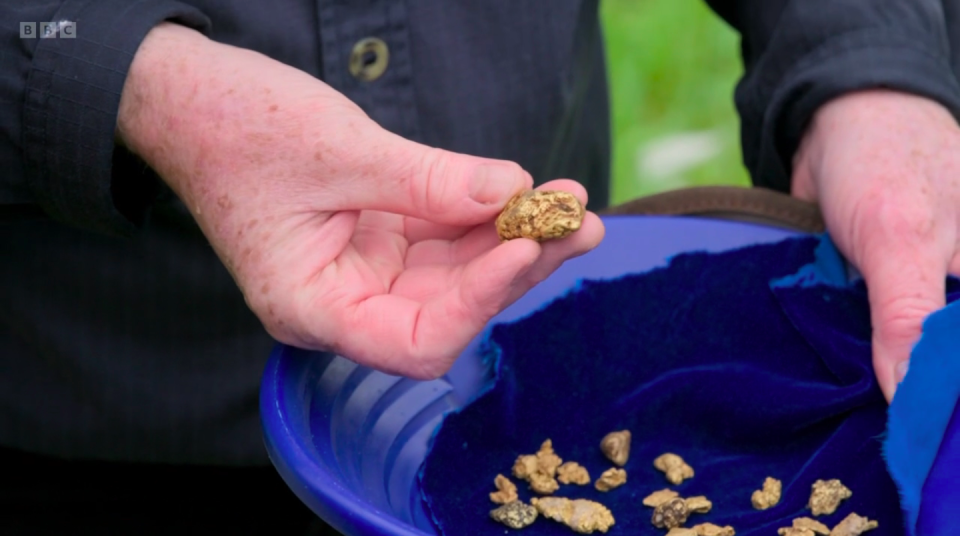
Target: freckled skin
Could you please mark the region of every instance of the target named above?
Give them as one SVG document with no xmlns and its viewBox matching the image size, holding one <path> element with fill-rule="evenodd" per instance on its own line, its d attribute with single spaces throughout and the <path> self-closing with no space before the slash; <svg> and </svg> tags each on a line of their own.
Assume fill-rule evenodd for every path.
<svg viewBox="0 0 960 536">
<path fill-rule="evenodd" d="M 276 340 L 302 348 L 331 351 L 384 372 L 419 379 L 434 379 L 447 371 L 465 346 L 494 316 L 567 260 L 591 250 L 603 237 L 603 226 L 596 214 L 588 214 L 580 232 L 566 240 L 540 248 L 523 241 L 501 244 L 490 226 L 510 194 L 533 187 L 532 177 L 515 163 L 459 154 L 416 143 L 384 129 L 341 93 L 316 78 L 256 52 L 218 43 L 181 25 L 163 22 L 151 30 L 139 47 L 125 81 L 117 118 L 117 142 L 145 161 L 182 200 L 269 334 Z M 480 202 L 470 196 L 472 180 L 481 164 L 494 164 L 496 180 L 505 187 L 495 202 Z M 579 204 L 554 206 L 555 221 L 527 220 L 545 227 L 541 238 L 559 237 L 580 226 L 569 221 Z M 574 181 L 560 179 L 544 185 L 544 189 L 567 190 L 576 203 L 587 203 L 586 191 Z"/>
<path fill-rule="evenodd" d="M 960 129 L 950 111 L 933 100 L 895 91 L 880 89 L 850 92 L 827 102 L 815 112 L 793 160 L 792 195 L 819 203 L 832 240 L 846 259 L 862 273 L 868 290 L 871 317 L 873 362 L 879 385 L 889 402 L 902 378 L 904 364 L 919 337 L 925 317 L 944 306 L 946 274 L 960 274 L 960 189 L 955 178 L 960 174 Z"/>
</svg>

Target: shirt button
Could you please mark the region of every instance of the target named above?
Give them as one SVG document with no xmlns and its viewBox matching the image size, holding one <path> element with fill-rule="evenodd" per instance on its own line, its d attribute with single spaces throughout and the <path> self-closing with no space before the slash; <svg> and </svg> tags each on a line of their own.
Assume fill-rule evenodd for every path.
<svg viewBox="0 0 960 536">
<path fill-rule="evenodd" d="M 386 70 L 389 60 L 389 51 L 385 42 L 378 38 L 370 37 L 361 40 L 355 44 L 351 53 L 349 63 L 350 73 L 356 78 L 363 81 L 372 81 L 378 79 Z"/>
</svg>

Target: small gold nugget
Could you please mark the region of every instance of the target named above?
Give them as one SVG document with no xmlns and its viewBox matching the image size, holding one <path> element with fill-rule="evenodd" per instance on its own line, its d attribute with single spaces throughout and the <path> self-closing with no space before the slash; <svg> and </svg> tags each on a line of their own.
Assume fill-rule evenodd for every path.
<svg viewBox="0 0 960 536">
<path fill-rule="evenodd" d="M 555 478 L 558 468 L 564 463 L 554 452 L 551 439 L 547 439 L 543 442 L 539 451 L 534 455 L 522 455 L 517 458 L 512 469 L 513 475 L 517 478 L 527 481 L 531 490 L 542 495 L 547 495 L 551 494 L 559 489 L 559 485 Z"/>
<path fill-rule="evenodd" d="M 557 468 L 557 478 L 561 484 L 589 485 L 590 481 L 590 477 L 587 469 L 574 462 L 568 461 Z"/>
<path fill-rule="evenodd" d="M 836 479 L 830 480 L 817 480 L 812 486 L 812 491 L 808 505 L 812 512 L 812 516 L 828 515 L 833 514 L 843 500 L 852 497 L 852 491 L 842 484 L 840 480 Z"/>
<path fill-rule="evenodd" d="M 513 501 L 491 511 L 490 515 L 494 520 L 514 529 L 520 529 L 530 525 L 535 521 L 538 515 L 537 509 L 520 501 Z"/>
<path fill-rule="evenodd" d="M 629 458 L 631 442 L 631 434 L 629 430 L 622 430 L 607 434 L 601 441 L 600 448 L 604 455 L 615 464 L 622 467 L 626 464 Z"/>
<path fill-rule="evenodd" d="M 524 480 L 529 480 L 532 475 L 538 471 L 537 459 L 536 455 L 519 455 L 515 462 L 512 469 L 512 474 L 517 478 Z"/>
<path fill-rule="evenodd" d="M 654 508 L 680 495 L 676 492 L 667 488 L 652 493 L 643 499 L 642 503 L 646 506 Z"/>
<path fill-rule="evenodd" d="M 651 521 L 655 527 L 671 529 L 683 525 L 689 517 L 689 513 L 686 506 L 686 502 L 680 498 L 675 498 L 657 506 L 654 510 Z"/>
<path fill-rule="evenodd" d="M 516 485 L 512 483 L 509 479 L 500 474 L 498 474 L 495 479 L 495 485 L 498 491 L 490 493 L 490 498 L 492 502 L 504 505 L 514 501 L 518 500 L 518 494 Z"/>
<path fill-rule="evenodd" d="M 713 503 L 704 496 L 694 496 L 696 497 L 684 498 L 687 509 L 690 513 L 695 513 L 704 514 L 710 512 Z"/>
<path fill-rule="evenodd" d="M 754 508 L 760 510 L 768 509 L 776 505 L 780 501 L 782 490 L 782 485 L 780 481 L 772 477 L 767 477 L 763 483 L 762 489 L 754 491 L 751 497 L 751 501 Z"/>
<path fill-rule="evenodd" d="M 831 529 L 824 524 L 811 518 L 805 517 L 793 519 L 792 526 L 795 528 L 807 529 L 820 536 L 828 536 Z"/>
<path fill-rule="evenodd" d="M 693 529 L 697 531 L 698 536 L 735 536 L 735 531 L 733 527 L 727 526 L 722 527 L 711 523 L 704 523 L 693 526 Z"/>
<path fill-rule="evenodd" d="M 654 467 L 659 470 L 665 473 L 667 480 L 675 485 L 679 485 L 686 479 L 694 477 L 694 470 L 678 455 L 671 453 L 666 453 L 654 459 Z"/>
<path fill-rule="evenodd" d="M 852 512 L 832 529 L 828 536 L 859 536 L 865 532 L 872 530 L 878 527 L 878 522 L 858 515 Z"/>
<path fill-rule="evenodd" d="M 790 527 L 786 527 L 778 529 L 778 536 L 817 536 L 812 530 L 806 528 Z"/>
<path fill-rule="evenodd" d="M 625 470 L 617 468 L 610 468 L 602 473 L 595 483 L 596 489 L 602 492 L 606 492 L 611 490 L 624 484 L 628 478 Z"/>
</svg>

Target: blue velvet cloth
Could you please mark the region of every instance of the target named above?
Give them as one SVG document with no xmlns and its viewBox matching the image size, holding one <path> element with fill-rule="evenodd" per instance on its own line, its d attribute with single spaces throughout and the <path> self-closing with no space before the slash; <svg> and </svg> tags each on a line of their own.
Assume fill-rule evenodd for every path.
<svg viewBox="0 0 960 536">
<path fill-rule="evenodd" d="M 948 291 L 949 306 L 926 319 L 923 336 L 912 352 L 911 366 L 906 378 L 899 388 L 889 412 L 888 435 L 885 442 L 885 451 L 890 471 L 900 486 L 906 525 L 910 536 L 952 536 L 957 533 L 956 524 L 960 514 L 960 372 L 960 303 L 955 301 L 960 295 L 952 281 Z"/>
<path fill-rule="evenodd" d="M 560 458 L 582 463 L 594 478 L 611 465 L 600 453 L 599 441 L 607 432 L 628 428 L 634 435 L 626 485 L 607 493 L 580 486 L 562 486 L 557 495 L 601 501 L 611 509 L 617 521 L 610 534 L 663 534 L 650 523 L 651 510 L 640 503 L 647 493 L 670 486 L 684 496 L 707 495 L 714 503 L 713 511 L 689 520 L 735 526 L 739 535 L 769 535 L 804 514 L 813 481 L 839 477 L 854 493 L 835 514 L 820 519 L 831 526 L 853 511 L 880 521 L 872 536 L 904 535 L 905 520 L 916 520 L 916 514 L 899 498 L 916 486 L 899 478 L 900 491 L 886 468 L 883 448 L 888 409 L 875 380 L 871 363 L 869 308 L 863 283 L 848 283 L 842 260 L 828 239 L 804 237 L 717 254 L 691 253 L 675 257 L 667 267 L 610 281 L 585 283 L 527 318 L 494 327 L 484 348 L 498 374 L 486 391 L 459 412 L 449 414 L 438 429 L 420 476 L 424 501 L 440 532 L 448 536 L 502 534 L 505 528 L 489 519 L 491 485 L 497 472 L 507 475 L 517 454 L 535 452 L 543 440 L 550 437 Z M 696 477 L 672 487 L 652 465 L 653 458 L 668 451 L 680 454 L 696 469 Z M 768 475 L 783 481 L 783 500 L 765 512 L 752 509 L 750 497 Z M 572 534 L 567 527 L 540 519 L 522 532 L 529 535 Z M 886 454 L 909 467 L 913 457 L 891 452 Z M 518 481 L 522 500 L 531 496 L 524 483 Z M 949 298 L 954 300 L 960 288 L 951 280 Z M 914 479 L 923 485 L 926 473 Z"/>
</svg>

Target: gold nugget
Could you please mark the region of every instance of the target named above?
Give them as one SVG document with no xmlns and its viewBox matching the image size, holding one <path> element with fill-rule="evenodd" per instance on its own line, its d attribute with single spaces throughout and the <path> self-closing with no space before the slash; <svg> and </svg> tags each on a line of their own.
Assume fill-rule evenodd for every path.
<svg viewBox="0 0 960 536">
<path fill-rule="evenodd" d="M 557 478 L 561 484 L 566 484 L 586 485 L 590 484 L 590 477 L 587 470 L 576 462 L 568 461 L 557 468 Z"/>
<path fill-rule="evenodd" d="M 711 523 L 704 523 L 693 526 L 693 529 L 697 532 L 698 536 L 735 536 L 735 531 L 733 527 L 727 526 L 722 527 Z"/>
<path fill-rule="evenodd" d="M 622 467 L 626 464 L 629 458 L 631 441 L 631 434 L 629 430 L 622 430 L 607 434 L 601 441 L 600 448 L 604 455 L 615 464 Z"/>
<path fill-rule="evenodd" d="M 670 500 L 679 496 L 678 492 L 668 489 L 661 489 L 663 490 L 655 491 L 643 499 L 642 503 L 646 506 L 654 508 Z"/>
<path fill-rule="evenodd" d="M 878 527 L 878 522 L 858 515 L 852 512 L 832 529 L 828 536 L 859 536 L 865 532 L 872 530 Z"/>
<path fill-rule="evenodd" d="M 820 536 L 828 536 L 830 533 L 830 528 L 824 524 L 811 518 L 804 517 L 794 519 L 792 523 L 794 528 L 798 528 L 807 529 Z"/>
<path fill-rule="evenodd" d="M 842 484 L 840 480 L 836 479 L 830 480 L 817 480 L 812 486 L 812 491 L 808 505 L 814 516 L 825 515 L 829 515 L 834 513 L 842 501 L 852 496 L 852 491 Z"/>
<path fill-rule="evenodd" d="M 531 502 L 543 516 L 566 525 L 576 532 L 584 534 L 588 534 L 598 531 L 605 533 L 616 523 L 611 511 L 599 503 L 583 499 L 570 500 L 564 497 L 543 497 L 531 499 Z"/>
<path fill-rule="evenodd" d="M 545 495 L 549 495 L 558 490 L 559 488 L 559 483 L 554 479 L 542 473 L 535 473 L 531 478 L 529 482 L 531 490 L 538 494 Z"/>
<path fill-rule="evenodd" d="M 678 455 L 671 453 L 666 453 L 654 459 L 654 467 L 659 470 L 665 473 L 667 480 L 675 485 L 679 485 L 686 479 L 694 477 L 694 470 Z"/>
<path fill-rule="evenodd" d="M 516 485 L 512 483 L 509 479 L 500 474 L 498 474 L 495 479 L 495 485 L 498 491 L 490 493 L 490 498 L 492 502 L 504 505 L 512 502 L 518 500 L 518 494 Z"/>
<path fill-rule="evenodd" d="M 517 458 L 512 469 L 513 475 L 517 478 L 527 481 L 531 490 L 542 495 L 547 495 L 551 494 L 559 489 L 559 485 L 555 478 L 558 468 L 564 463 L 554 452 L 551 439 L 547 439 L 542 444 L 539 451 L 534 455 L 522 455 Z"/>
<path fill-rule="evenodd" d="M 524 480 L 529 480 L 532 475 L 538 471 L 537 457 L 534 455 L 520 455 L 516 460 L 512 469 L 512 474 L 517 478 Z"/>
<path fill-rule="evenodd" d="M 778 529 L 778 536 L 816 536 L 812 530 L 805 528 L 789 527 L 786 527 Z"/>
<path fill-rule="evenodd" d="M 563 462 L 561 458 L 555 454 L 552 444 L 552 440 L 548 439 L 542 443 L 540 450 L 536 454 L 538 467 L 539 471 L 551 477 L 555 476 L 557 470 Z"/>
<path fill-rule="evenodd" d="M 535 508 L 520 501 L 513 501 L 489 512 L 492 519 L 514 529 L 520 529 L 530 525 L 536 520 L 538 513 Z"/>
<path fill-rule="evenodd" d="M 617 468 L 610 468 L 602 473 L 595 483 L 595 488 L 603 493 L 611 490 L 624 484 L 628 478 L 625 470 Z"/>
<path fill-rule="evenodd" d="M 683 525 L 689 517 L 689 513 L 686 506 L 686 502 L 680 498 L 675 498 L 659 505 L 655 508 L 651 520 L 652 524 L 658 528 L 664 528 L 671 529 Z"/>
<path fill-rule="evenodd" d="M 709 512 L 712 507 L 712 502 L 704 496 L 694 496 L 696 497 L 684 498 L 687 509 L 690 513 L 695 513 L 704 514 Z"/>
<path fill-rule="evenodd" d="M 585 213 L 584 207 L 574 195 L 561 191 L 542 191 L 530 190 L 518 194 L 509 200 L 495 222 L 496 228 L 501 241 L 505 241 L 520 238 L 526 238 L 541 242 L 565 237 L 580 229 Z"/>
<path fill-rule="evenodd" d="M 754 491 L 751 497 L 751 501 L 754 508 L 760 510 L 768 509 L 778 504 L 781 497 L 782 489 L 782 485 L 779 480 L 768 476 L 763 483 L 762 489 Z"/>
</svg>

